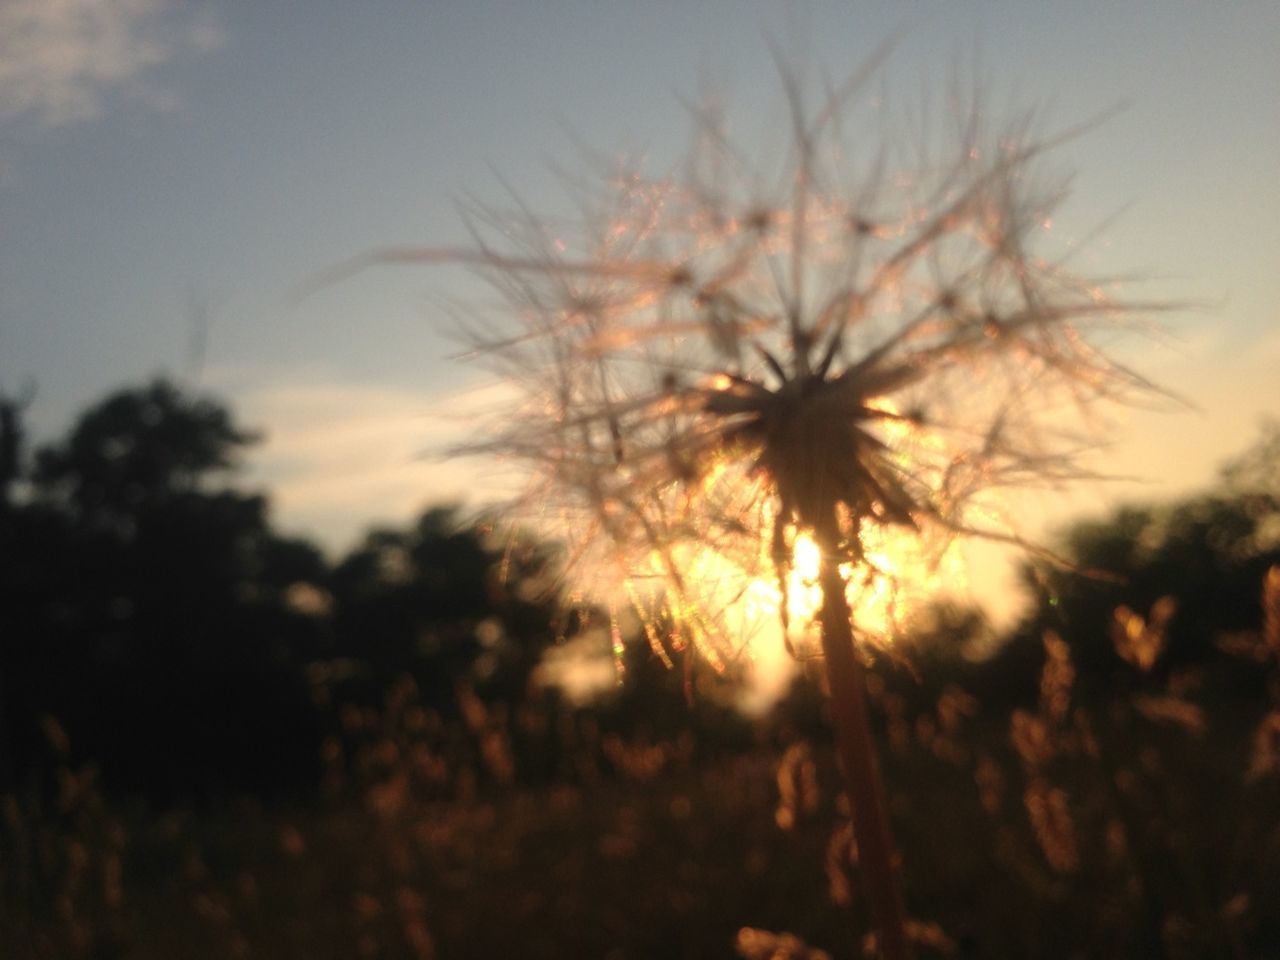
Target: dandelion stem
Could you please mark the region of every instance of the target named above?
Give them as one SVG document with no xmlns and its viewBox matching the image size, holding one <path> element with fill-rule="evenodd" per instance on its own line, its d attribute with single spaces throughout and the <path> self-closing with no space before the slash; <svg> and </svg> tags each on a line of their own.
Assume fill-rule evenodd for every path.
<svg viewBox="0 0 1280 960">
<path fill-rule="evenodd" d="M 838 753 L 850 793 L 853 825 L 859 863 L 876 931 L 878 951 L 883 960 L 906 960 L 909 956 L 905 927 L 905 911 L 899 878 L 899 860 L 894 845 L 875 744 L 871 733 L 864 672 L 855 651 L 850 607 L 846 595 L 846 583 L 839 571 L 838 534 L 834 517 L 827 529 L 815 531 L 822 553 L 820 576 L 823 599 L 821 614 L 822 639 Z"/>
</svg>

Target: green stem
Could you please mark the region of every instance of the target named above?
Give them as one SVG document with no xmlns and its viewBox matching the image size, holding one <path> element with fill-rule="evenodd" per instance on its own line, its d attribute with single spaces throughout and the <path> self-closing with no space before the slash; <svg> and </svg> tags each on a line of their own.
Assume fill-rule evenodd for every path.
<svg viewBox="0 0 1280 960">
<path fill-rule="evenodd" d="M 850 790 L 853 825 L 861 871 L 883 960 L 905 960 L 910 956 L 905 930 L 905 912 L 899 878 L 899 860 L 894 846 L 874 740 L 871 733 L 864 670 L 856 655 L 851 613 L 831 531 L 817 531 L 822 554 L 820 578 L 823 596 L 821 615 L 822 638 L 830 695 L 832 718 L 841 765 Z"/>
</svg>

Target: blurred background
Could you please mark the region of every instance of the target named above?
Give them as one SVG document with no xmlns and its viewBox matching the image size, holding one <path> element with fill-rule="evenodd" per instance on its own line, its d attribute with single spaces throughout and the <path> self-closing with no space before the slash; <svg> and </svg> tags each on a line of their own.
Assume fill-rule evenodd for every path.
<svg viewBox="0 0 1280 960">
<path fill-rule="evenodd" d="M 609 612 L 563 594 L 557 544 L 502 532 L 492 507 L 509 482 L 493 464 L 439 457 L 499 395 L 448 335 L 454 305 L 493 298 L 465 269 L 375 269 L 301 299 L 293 291 L 331 265 L 376 248 L 467 243 L 458 206 L 515 192 L 536 211 L 567 211 L 561 170 L 580 170 L 584 150 L 642 155 L 653 170 L 676 168 L 696 128 L 688 104 L 707 84 L 721 90 L 745 142 L 765 150 L 785 119 L 770 42 L 840 77 L 893 35 L 902 38 L 873 96 L 907 115 L 966 69 L 985 78 L 992 111 L 1037 104 L 1046 131 L 1110 117 L 1055 154 L 1074 189 L 1050 233 L 1084 273 L 1126 277 L 1126 295 L 1184 303 L 1156 337 L 1115 344 L 1120 356 L 1188 402 L 1177 409 L 1117 411 L 1105 470 L 1129 478 L 1047 497 L 1026 508 L 1026 530 L 1115 580 L 1091 580 L 978 551 L 960 594 L 920 606 L 911 635 L 874 667 L 874 711 L 921 955 L 993 957 L 1265 957 L 1280 954 L 1280 404 L 1280 236 L 1278 11 L 1274 5 L 936 3 L 399 4 L 279 6 L 137 0 L 0 1 L 0 954 L 11 957 L 689 957 L 858 956 L 866 923 L 820 689 L 804 669 L 767 704 L 749 678 L 721 677 L 691 659 L 667 670 L 641 641 L 614 649 Z"/>
</svg>

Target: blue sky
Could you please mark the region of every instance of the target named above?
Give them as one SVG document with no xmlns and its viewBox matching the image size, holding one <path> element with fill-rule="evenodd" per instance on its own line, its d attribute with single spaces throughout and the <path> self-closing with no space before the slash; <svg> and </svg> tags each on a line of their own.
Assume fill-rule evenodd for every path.
<svg viewBox="0 0 1280 960">
<path fill-rule="evenodd" d="M 790 48 L 802 37 L 809 61 L 837 75 L 854 67 L 892 33 L 903 37 L 889 67 L 887 90 L 909 107 L 923 90 L 942 91 L 955 61 L 979 63 L 997 113 L 1004 103 L 1043 107 L 1048 127 L 1067 126 L 1121 105 L 1122 112 L 1058 153 L 1057 166 L 1077 173 L 1060 228 L 1070 237 L 1119 214 L 1085 254 L 1089 271 L 1144 275 L 1143 295 L 1201 303 L 1168 317 L 1169 338 L 1134 349 L 1142 370 L 1185 394 L 1195 410 L 1122 416 L 1112 467 L 1148 478 L 1141 495 L 1163 495 L 1209 479 L 1220 458 L 1247 443 L 1262 412 L 1280 413 L 1280 74 L 1280 5 L 1264 0 L 1225 3 L 1003 2 L 826 3 L 672 2 L 177 3 L 164 0 L 0 0 L 0 391 L 39 385 L 29 419 L 39 438 L 57 435 L 76 412 L 111 389 L 162 372 L 227 398 L 243 422 L 267 433 L 250 464 L 253 480 L 271 487 L 280 524 L 343 548 L 371 521 L 403 523 L 423 504 L 480 487 L 469 466 L 422 461 L 416 454 L 458 435 L 478 372 L 452 362 L 439 300 L 477 295 L 462 272 L 378 269 L 293 304 L 292 287 L 332 263 L 384 244 L 443 245 L 462 238 L 458 200 L 499 196 L 504 177 L 535 207 L 556 207 L 551 163 L 576 166 L 579 142 L 604 151 L 642 150 L 664 167 L 686 144 L 691 123 L 679 99 L 696 97 L 701 76 L 722 80 L 733 113 L 752 134 L 782 110 L 768 39 Z M 1093 507 L 1134 487 L 1082 492 L 1061 509 Z"/>
</svg>

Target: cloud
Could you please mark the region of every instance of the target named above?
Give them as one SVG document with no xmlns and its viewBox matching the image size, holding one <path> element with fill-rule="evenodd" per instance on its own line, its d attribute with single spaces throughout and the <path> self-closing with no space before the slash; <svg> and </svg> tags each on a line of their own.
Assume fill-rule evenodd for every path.
<svg viewBox="0 0 1280 960">
<path fill-rule="evenodd" d="M 137 100 L 154 108 L 172 106 L 172 97 L 146 80 L 148 72 L 182 55 L 207 53 L 224 43 L 223 31 L 209 10 L 176 5 L 169 0 L 0 0 L 0 121 L 28 117 L 45 128 L 87 121 L 99 116 L 114 96 Z"/>
<path fill-rule="evenodd" d="M 445 395 L 430 391 L 331 379 L 318 371 L 294 371 L 273 374 L 271 382 L 235 391 L 237 409 L 244 411 L 244 422 L 266 434 L 263 442 L 251 453 L 251 480 L 268 488 L 274 517 L 285 528 L 315 538 L 332 550 L 346 549 L 372 524 L 406 525 L 428 504 L 459 501 L 475 507 L 507 497 L 514 485 L 496 463 L 445 458 L 441 452 L 463 440 L 495 400 L 492 388 Z"/>
</svg>

